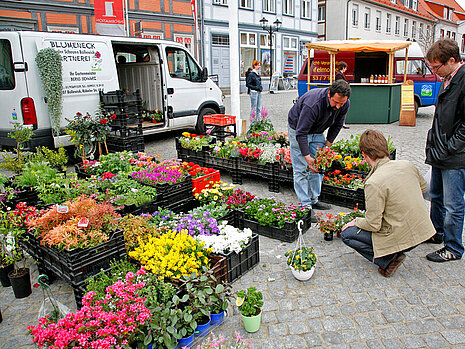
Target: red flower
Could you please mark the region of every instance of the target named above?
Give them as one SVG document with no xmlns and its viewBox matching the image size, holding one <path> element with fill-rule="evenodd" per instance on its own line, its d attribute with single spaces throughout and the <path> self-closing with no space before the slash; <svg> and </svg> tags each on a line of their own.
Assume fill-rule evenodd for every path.
<svg viewBox="0 0 465 349">
<path fill-rule="evenodd" d="M 108 119 L 100 119 L 100 124 L 107 124 L 108 123 Z"/>
<path fill-rule="evenodd" d="M 39 283 L 36 283 L 32 286 L 35 288 L 39 288 L 40 287 Z"/>
<path fill-rule="evenodd" d="M 112 120 L 115 120 L 117 116 L 114 114 L 110 116 L 111 121 Z"/>
</svg>

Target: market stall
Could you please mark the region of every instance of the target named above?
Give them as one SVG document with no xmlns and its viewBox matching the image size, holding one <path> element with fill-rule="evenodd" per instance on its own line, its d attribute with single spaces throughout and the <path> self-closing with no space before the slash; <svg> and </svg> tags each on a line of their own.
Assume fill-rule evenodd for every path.
<svg viewBox="0 0 465 349">
<path fill-rule="evenodd" d="M 328 52 L 330 56 L 330 78 L 329 83 L 333 82 L 335 76 L 336 54 L 340 52 L 355 52 L 355 61 L 354 74 L 356 78 L 355 83 L 351 83 L 352 90 L 350 100 L 351 106 L 346 119 L 346 123 L 391 123 L 399 120 L 401 100 L 401 83 L 395 83 L 393 78 L 394 66 L 394 53 L 399 50 L 405 49 L 405 66 L 408 59 L 408 48 L 412 42 L 404 41 L 361 41 L 346 40 L 344 41 L 325 41 L 306 44 L 306 48 Z M 328 84 L 312 83 L 311 64 L 309 59 L 308 86 L 314 85 L 324 87 Z M 406 77 L 404 72 L 404 82 Z"/>
</svg>

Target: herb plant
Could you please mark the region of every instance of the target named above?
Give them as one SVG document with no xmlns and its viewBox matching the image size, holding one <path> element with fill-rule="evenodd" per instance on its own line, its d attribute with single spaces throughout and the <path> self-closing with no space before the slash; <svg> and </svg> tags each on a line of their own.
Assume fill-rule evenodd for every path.
<svg viewBox="0 0 465 349">
<path fill-rule="evenodd" d="M 244 290 L 239 291 L 237 296 L 237 300 L 236 304 L 238 304 L 241 314 L 248 317 L 255 316 L 261 313 L 261 308 L 263 305 L 263 296 L 261 292 L 257 291 L 255 287 L 249 287 L 246 291 Z"/>
</svg>

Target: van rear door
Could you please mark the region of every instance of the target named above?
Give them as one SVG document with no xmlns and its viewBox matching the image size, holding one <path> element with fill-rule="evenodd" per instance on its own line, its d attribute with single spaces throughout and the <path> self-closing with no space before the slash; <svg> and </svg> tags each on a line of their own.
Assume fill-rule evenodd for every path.
<svg viewBox="0 0 465 349">
<path fill-rule="evenodd" d="M 0 136 L 2 139 L 0 143 L 6 145 L 14 145 L 12 139 L 8 140 L 7 133 L 13 128 L 12 123 L 18 122 L 22 123 L 23 119 L 21 109 L 21 100 L 29 95 L 26 82 L 26 73 L 27 67 L 23 57 L 19 33 L 11 32 L 1 32 L 0 37 L 0 100 L 2 120 L 0 124 Z"/>
</svg>

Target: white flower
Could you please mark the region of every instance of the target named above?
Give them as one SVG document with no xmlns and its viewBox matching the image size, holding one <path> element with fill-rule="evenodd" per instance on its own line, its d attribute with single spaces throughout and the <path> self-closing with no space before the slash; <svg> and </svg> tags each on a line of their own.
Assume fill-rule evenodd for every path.
<svg viewBox="0 0 465 349">
<path fill-rule="evenodd" d="M 220 235 L 199 235 L 194 237 L 200 242 L 205 242 L 204 249 L 212 248 L 212 253 L 228 253 L 232 251 L 239 253 L 250 240 L 252 236 L 252 232 L 248 227 L 242 231 L 230 225 L 225 222 L 221 222 L 219 225 Z"/>
<path fill-rule="evenodd" d="M 259 148 L 263 150 L 263 153 L 259 155 L 259 161 L 263 163 L 267 163 L 268 162 L 270 163 L 277 162 L 277 151 L 280 147 L 280 145 L 278 144 L 267 143 L 263 143 L 259 145 Z"/>
</svg>

